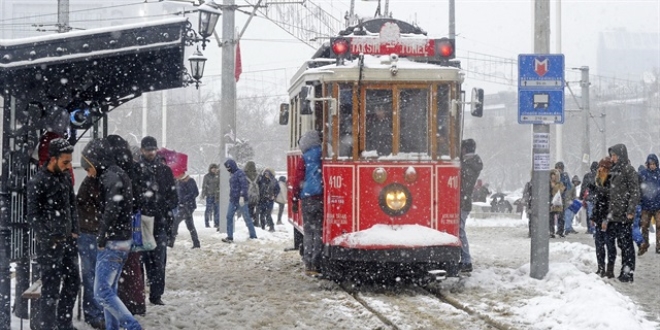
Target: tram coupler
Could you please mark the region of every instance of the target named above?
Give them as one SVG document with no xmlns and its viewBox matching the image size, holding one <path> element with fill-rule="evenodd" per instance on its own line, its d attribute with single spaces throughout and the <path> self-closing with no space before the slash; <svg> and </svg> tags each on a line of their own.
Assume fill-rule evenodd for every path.
<svg viewBox="0 0 660 330">
<path fill-rule="evenodd" d="M 436 270 L 429 270 L 428 273 L 431 279 L 437 281 L 441 281 L 446 279 L 447 277 L 447 271 L 445 270 L 440 269 Z"/>
</svg>

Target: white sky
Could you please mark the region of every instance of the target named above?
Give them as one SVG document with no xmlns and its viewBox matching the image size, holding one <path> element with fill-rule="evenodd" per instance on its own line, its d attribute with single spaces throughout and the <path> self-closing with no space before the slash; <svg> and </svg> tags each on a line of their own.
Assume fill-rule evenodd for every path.
<svg viewBox="0 0 660 330">
<path fill-rule="evenodd" d="M 631 32 L 660 32 L 660 1 L 654 0 L 580 0 L 565 0 L 561 2 L 562 8 L 562 32 L 561 49 L 566 57 L 566 68 L 588 65 L 593 73 L 597 73 L 596 52 L 599 31 L 622 29 Z M 533 53 L 532 34 L 532 0 L 491 1 L 481 0 L 457 0 L 456 7 L 457 54 L 459 59 L 469 51 L 515 59 L 520 53 Z M 297 41 L 273 24 L 262 18 L 255 18 L 248 28 L 241 45 L 244 74 L 238 84 L 238 95 L 261 93 L 275 95 L 286 94 L 286 85 L 301 63 L 312 55 L 315 50 Z M 433 37 L 440 37 L 448 35 L 448 1 L 428 0 L 390 0 L 390 10 L 396 18 L 410 21 L 414 20 Z M 349 0 L 318 0 L 313 1 L 329 11 L 342 12 L 348 9 Z M 207 47 L 209 54 L 216 51 L 218 55 L 210 55 L 205 76 L 220 75 L 220 60 L 212 60 L 212 56 L 220 56 L 218 47 Z M 356 0 L 356 13 L 362 16 L 373 16 L 377 3 Z M 556 1 L 551 1 L 551 52 L 557 52 L 556 30 Z M 466 81 L 466 89 L 478 84 L 489 92 L 499 90 L 516 88 L 479 81 Z M 236 27 L 242 28 L 247 18 L 244 14 L 236 13 Z"/>
</svg>

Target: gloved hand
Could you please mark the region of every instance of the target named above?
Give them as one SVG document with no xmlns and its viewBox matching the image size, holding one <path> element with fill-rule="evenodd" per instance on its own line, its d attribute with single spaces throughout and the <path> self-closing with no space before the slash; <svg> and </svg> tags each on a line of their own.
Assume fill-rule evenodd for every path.
<svg viewBox="0 0 660 330">
<path fill-rule="evenodd" d="M 299 209 L 299 204 L 297 199 L 293 199 L 292 204 L 292 209 L 293 213 L 298 213 Z"/>
<path fill-rule="evenodd" d="M 239 202 L 239 206 L 241 206 L 241 207 L 245 205 L 245 202 L 244 197 L 240 197 Z"/>
</svg>

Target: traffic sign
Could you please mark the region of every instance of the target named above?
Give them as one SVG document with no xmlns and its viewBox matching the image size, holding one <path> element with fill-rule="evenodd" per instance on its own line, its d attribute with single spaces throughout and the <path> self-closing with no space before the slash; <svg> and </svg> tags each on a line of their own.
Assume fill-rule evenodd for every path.
<svg viewBox="0 0 660 330">
<path fill-rule="evenodd" d="M 521 124 L 547 124 L 552 123 L 559 124 L 563 124 L 564 120 L 564 54 L 520 54 L 518 58 L 519 73 L 518 96 L 519 94 L 518 111 L 518 122 Z"/>
</svg>

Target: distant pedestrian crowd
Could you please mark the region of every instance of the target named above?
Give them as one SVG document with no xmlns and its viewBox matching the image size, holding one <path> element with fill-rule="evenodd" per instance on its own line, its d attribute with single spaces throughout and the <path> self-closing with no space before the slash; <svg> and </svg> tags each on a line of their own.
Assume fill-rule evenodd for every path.
<svg viewBox="0 0 660 330">
<path fill-rule="evenodd" d="M 618 279 L 622 282 L 633 282 L 635 269 L 635 243 L 638 247 L 637 256 L 643 256 L 650 247 L 649 232 L 655 232 L 655 252 L 660 254 L 660 187 L 660 170 L 658 166 L 658 157 L 654 154 L 649 155 L 645 163 L 636 170 L 631 164 L 625 144 L 617 144 L 608 149 L 609 156 L 591 164 L 590 171 L 586 173 L 581 182 L 577 175 L 572 177 L 567 173 L 563 162 L 557 162 L 554 169 L 550 171 L 550 206 L 549 223 L 550 239 L 578 233 L 573 229 L 573 220 L 581 208 L 585 208 L 587 233 L 594 236 L 598 268 L 595 272 L 602 277 L 615 278 L 614 267 L 617 255 L 617 245 L 621 252 L 622 264 Z M 525 185 L 522 202 L 528 210 L 531 231 L 532 181 Z M 577 186 L 581 187 L 578 194 Z M 652 225 L 655 220 L 655 229 Z"/>
</svg>

